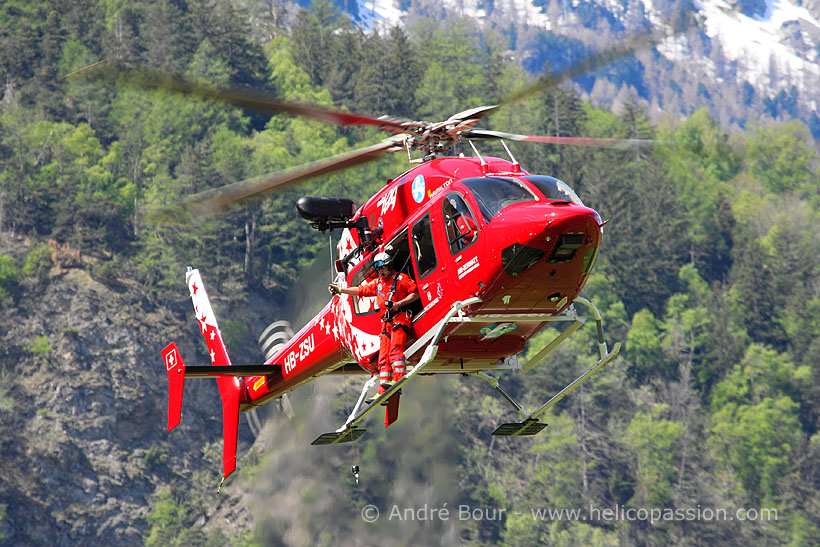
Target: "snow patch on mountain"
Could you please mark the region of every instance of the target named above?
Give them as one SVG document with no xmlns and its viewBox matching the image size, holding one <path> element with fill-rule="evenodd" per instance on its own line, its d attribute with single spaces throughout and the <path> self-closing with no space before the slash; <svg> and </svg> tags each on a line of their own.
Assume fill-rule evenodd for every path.
<svg viewBox="0 0 820 547">
<path fill-rule="evenodd" d="M 511 21 L 551 31 L 552 25 L 548 16 L 542 12 L 542 8 L 534 4 L 532 0 L 499 0 L 495 3 L 493 13 L 507 18 Z M 366 28 L 380 28 L 392 26 L 401 23 L 405 13 L 399 9 L 399 0 L 359 0 L 358 8 L 361 20 Z M 483 8 L 479 7 L 479 0 L 440 0 L 448 12 L 476 19 L 482 22 L 487 20 L 490 14 Z"/>
<path fill-rule="evenodd" d="M 817 109 L 819 99 L 813 99 L 820 85 L 820 23 L 802 0 L 767 0 L 754 10 L 744 8 L 739 0 L 692 0 L 698 10 L 699 28 L 688 33 L 672 35 L 656 47 L 668 61 L 688 67 L 718 84 L 723 84 L 722 78 L 733 78 L 738 85 L 748 82 L 764 97 L 772 97 L 795 86 L 810 108 Z M 476 19 L 482 23 L 493 21 L 508 21 L 513 24 L 571 35 L 579 29 L 573 10 L 579 0 L 551 4 L 547 7 L 536 6 L 532 0 L 439 0 L 448 12 Z M 629 28 L 647 19 L 656 27 L 668 24 L 670 7 L 668 3 L 658 0 L 598 0 L 597 4 Z M 399 7 L 408 0 L 359 0 L 359 15 L 366 28 L 384 28 L 403 23 L 406 15 Z"/>
<path fill-rule="evenodd" d="M 696 0 L 696 4 L 705 19 L 705 32 L 713 40 L 718 41 L 727 60 L 738 62 L 738 79 L 745 79 L 757 87 L 770 89 L 775 92 L 788 82 L 804 89 L 820 77 L 817 48 L 805 48 L 810 53 L 804 58 L 795 49 L 783 43 L 785 38 L 801 31 L 801 25 L 809 25 L 820 29 L 820 23 L 805 9 L 788 0 L 768 0 L 765 15 L 758 17 L 751 17 L 741 14 L 724 0 Z M 802 35 L 809 39 L 810 33 L 806 32 Z M 772 81 L 773 75 L 777 75 L 778 81 Z"/>
<path fill-rule="evenodd" d="M 368 29 L 390 27 L 400 24 L 404 13 L 398 6 L 399 4 L 398 0 L 358 0 L 358 8 L 359 16 L 363 25 Z"/>
</svg>

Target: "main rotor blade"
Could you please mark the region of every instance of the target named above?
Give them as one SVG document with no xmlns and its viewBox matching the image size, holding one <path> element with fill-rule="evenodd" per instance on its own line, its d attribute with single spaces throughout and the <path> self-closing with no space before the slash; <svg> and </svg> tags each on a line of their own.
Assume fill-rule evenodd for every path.
<svg viewBox="0 0 820 547">
<path fill-rule="evenodd" d="M 171 225 L 186 225 L 227 205 L 255 197 L 279 187 L 315 176 L 344 169 L 377 159 L 382 153 L 402 150 L 403 137 L 395 136 L 374 145 L 305 164 L 201 192 L 187 198 L 177 205 L 145 210 L 142 215 L 142 220 L 146 222 Z"/>
<path fill-rule="evenodd" d="M 404 127 L 413 122 L 399 118 L 387 117 L 377 118 L 314 105 L 283 101 L 271 94 L 236 86 L 220 86 L 198 83 L 179 76 L 168 75 L 152 69 L 142 68 L 132 68 L 120 63 L 104 60 L 66 75 L 62 79 L 82 75 L 86 77 L 114 80 L 121 76 L 126 76 L 129 85 L 151 90 L 158 90 L 210 99 L 229 104 L 266 113 L 273 111 L 283 112 L 292 115 L 305 117 L 342 126 L 351 125 L 374 125 L 404 132 Z"/>
<path fill-rule="evenodd" d="M 665 39 L 681 32 L 687 28 L 686 24 L 682 23 L 683 15 L 679 13 L 664 22 L 670 27 L 666 31 L 659 32 L 645 31 L 621 40 L 610 47 L 598 52 L 594 53 L 564 69 L 557 72 L 545 75 L 528 85 L 509 95 L 495 105 L 473 109 L 475 117 L 485 117 L 500 108 L 523 100 L 535 94 L 543 92 L 575 79 L 585 74 L 628 57 L 638 51 L 652 48 L 659 44 Z"/>
<path fill-rule="evenodd" d="M 462 140 L 505 139 L 515 141 L 577 146 L 597 148 L 602 148 L 624 150 L 630 150 L 638 148 L 649 148 L 666 144 L 670 141 L 643 139 L 596 138 L 548 136 L 541 136 L 521 135 L 489 130 L 475 129 L 462 135 Z"/>
</svg>

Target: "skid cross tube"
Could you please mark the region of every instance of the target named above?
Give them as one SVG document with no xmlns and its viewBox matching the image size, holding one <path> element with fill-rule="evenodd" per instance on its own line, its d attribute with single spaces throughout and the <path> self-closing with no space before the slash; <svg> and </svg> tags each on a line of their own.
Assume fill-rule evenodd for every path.
<svg viewBox="0 0 820 547">
<path fill-rule="evenodd" d="M 476 375 L 491 384 L 496 390 L 500 392 L 505 399 L 516 409 L 523 420 L 528 420 L 531 416 L 528 412 L 500 387 L 498 379 L 480 370 Z"/>
<path fill-rule="evenodd" d="M 456 302 L 446 316 L 438 323 L 433 331 L 434 333 L 418 364 L 400 380 L 395 383 L 392 387 L 383 393 L 364 409 L 360 408 L 363 399 L 375 376 L 366 383 L 354 410 L 343 425 L 333 433 L 327 433 L 314 440 L 312 444 L 332 444 L 351 441 L 357 439 L 365 430 L 355 428 L 357 424 L 372 411 L 379 407 L 381 403 L 390 399 L 401 387 L 422 370 L 434 359 L 438 349 L 437 345 L 446 327 L 456 314 L 460 314 L 463 309 L 477 303 L 481 302 L 480 298 L 475 297 L 462 301 Z"/>
<path fill-rule="evenodd" d="M 621 348 L 621 343 L 617 342 L 614 346 L 612 352 L 608 351 L 603 332 L 601 315 L 597 307 L 585 298 L 578 297 L 574 300 L 588 307 L 596 321 L 600 358 L 595 364 L 566 386 L 535 411 L 530 413 L 525 409 L 500 387 L 497 379 L 483 372 L 477 372 L 476 375 L 488 382 L 516 409 L 522 419 L 521 423 L 510 423 L 499 426 L 492 434 L 496 435 L 514 436 L 523 435 L 534 435 L 541 431 L 547 425 L 538 422 L 538 418 L 588 379 L 596 372 L 616 358 Z M 522 366 L 522 371 L 527 371 L 542 360 L 571 334 L 586 323 L 586 318 L 577 317 L 572 306 L 565 312 L 568 318 L 574 322 L 550 342 L 530 360 Z"/>
<path fill-rule="evenodd" d="M 350 414 L 346 423 L 347 424 L 350 420 L 354 418 L 358 412 L 367 393 L 376 383 L 379 377 L 374 375 L 369 378 L 365 383 L 361 393 L 356 404 Z"/>
<path fill-rule="evenodd" d="M 620 349 L 621 343 L 617 342 L 611 353 L 604 359 L 602 359 L 555 395 L 548 401 L 531 414 L 519 404 L 498 385 L 498 379 L 481 372 L 476 374 L 485 380 L 501 393 L 504 397 L 517 411 L 522 420 L 521 422 L 508 423 L 500 425 L 492 434 L 505 436 L 536 435 L 548 425 L 537 421 L 539 417 L 589 378 L 596 372 L 616 357 Z"/>
<path fill-rule="evenodd" d="M 536 419 L 584 382 L 596 372 L 615 358 L 618 354 L 621 347 L 621 343 L 617 342 L 610 353 L 604 358 L 600 360 L 593 366 L 556 394 L 548 401 L 538 409 L 532 413 L 531 418 Z"/>
<path fill-rule="evenodd" d="M 576 297 L 575 302 L 578 302 L 588 307 L 592 313 L 596 323 L 599 348 L 601 359 L 605 359 L 609 355 L 604 337 L 602 323 L 602 318 L 600 313 L 596 306 L 586 299 L 581 297 Z M 612 352 L 617 354 L 617 349 Z"/>
<path fill-rule="evenodd" d="M 435 334 L 427 347 L 419 363 L 408 373 L 400 380 L 395 383 L 392 387 L 383 393 L 371 404 L 365 409 L 350 418 L 342 427 L 337 430 L 337 433 L 341 433 L 347 428 L 354 426 L 369 413 L 377 408 L 381 402 L 388 400 L 393 395 L 406 383 L 424 368 L 428 364 L 432 361 L 436 354 L 438 349 L 437 345 L 445 327 L 449 323 L 450 319 L 464 308 L 482 301 L 478 298 L 472 298 L 461 302 L 456 302 L 450 312 L 440 321 L 435 330 Z"/>
<path fill-rule="evenodd" d="M 562 320 L 574 322 L 560 333 L 538 353 L 525 363 L 521 367 L 524 372 L 528 371 L 534 366 L 539 363 L 550 353 L 567 338 L 587 322 L 586 317 L 578 317 L 574 309 L 574 303 L 562 315 L 567 316 Z M 581 303 L 589 308 L 596 323 L 599 350 L 602 361 L 610 355 L 604 338 L 601 315 L 597 307 L 588 300 L 581 297 L 576 297 L 575 302 Z"/>
</svg>

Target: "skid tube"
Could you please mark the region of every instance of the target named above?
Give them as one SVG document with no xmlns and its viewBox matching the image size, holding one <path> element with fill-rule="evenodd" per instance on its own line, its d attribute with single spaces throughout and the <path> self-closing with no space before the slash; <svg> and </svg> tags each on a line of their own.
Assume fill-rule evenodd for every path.
<svg viewBox="0 0 820 547">
<path fill-rule="evenodd" d="M 516 409 L 523 421 L 502 424 L 491 434 L 499 436 L 526 436 L 535 435 L 545 428 L 547 424 L 540 422 L 539 417 L 587 380 L 594 374 L 617 357 L 621 348 L 621 343 L 617 342 L 613 347 L 612 351 L 608 351 L 603 332 L 601 315 L 597 307 L 585 298 L 578 297 L 574 300 L 586 306 L 590 309 L 596 322 L 600 357 L 597 363 L 591 367 L 557 393 L 540 407 L 531 413 L 526 410 L 499 386 L 499 380 L 484 372 L 480 371 L 475 374 L 489 383 Z M 572 333 L 585 323 L 586 319 L 576 317 L 573 323 L 548 344 L 528 362 L 521 367 L 525 372 L 537 364 L 561 343 Z"/>
</svg>

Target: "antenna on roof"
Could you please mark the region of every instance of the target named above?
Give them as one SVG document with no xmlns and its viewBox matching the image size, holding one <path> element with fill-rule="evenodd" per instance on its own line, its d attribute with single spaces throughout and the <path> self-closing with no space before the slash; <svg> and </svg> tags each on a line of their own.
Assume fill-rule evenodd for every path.
<svg viewBox="0 0 820 547">
<path fill-rule="evenodd" d="M 477 157 L 480 159 L 481 164 L 482 172 L 486 174 L 489 170 L 489 169 L 488 165 L 484 159 L 480 154 L 475 146 L 472 141 L 469 141 L 472 148 Z"/>
<path fill-rule="evenodd" d="M 504 148 L 509 156 L 513 165 L 513 170 L 517 172 L 520 172 L 520 165 L 514 157 L 510 150 L 503 139 L 502 138 L 501 143 Z"/>
</svg>

